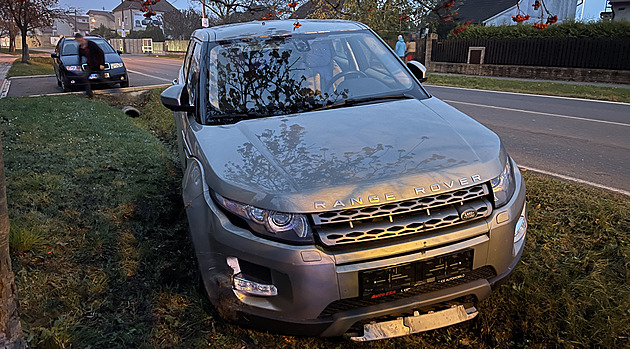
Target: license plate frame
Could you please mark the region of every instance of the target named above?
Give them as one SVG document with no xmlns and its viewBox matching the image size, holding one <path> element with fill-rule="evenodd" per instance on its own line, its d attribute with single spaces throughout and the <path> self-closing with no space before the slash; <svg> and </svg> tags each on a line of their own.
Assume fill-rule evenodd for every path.
<svg viewBox="0 0 630 349">
<path fill-rule="evenodd" d="M 473 248 L 424 260 L 389 267 L 367 270 L 359 272 L 360 296 L 364 299 L 374 299 L 399 293 L 404 292 L 413 287 L 431 283 L 444 282 L 465 277 L 466 273 L 472 271 L 474 252 Z"/>
</svg>

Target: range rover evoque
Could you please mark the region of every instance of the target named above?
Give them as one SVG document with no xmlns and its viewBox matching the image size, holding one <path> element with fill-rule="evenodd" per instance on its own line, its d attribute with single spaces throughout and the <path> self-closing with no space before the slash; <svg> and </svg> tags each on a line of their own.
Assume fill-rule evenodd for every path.
<svg viewBox="0 0 630 349">
<path fill-rule="evenodd" d="M 206 293 L 223 317 L 265 330 L 282 333 L 315 336 L 349 335 L 353 340 L 364 341 L 406 335 L 462 322 L 477 316 L 476 303 L 485 298 L 513 271 L 522 253 L 527 225 L 524 183 L 514 161 L 507 154 L 498 136 L 477 122 L 429 94 L 419 83 L 425 79 L 425 68 L 418 62 L 403 63 L 369 27 L 357 22 L 304 20 L 297 29 L 292 21 L 251 22 L 197 30 L 193 34 L 177 82 L 162 93 L 162 104 L 173 110 L 177 129 L 179 154 L 184 171 L 183 194 L 191 236 Z"/>
</svg>

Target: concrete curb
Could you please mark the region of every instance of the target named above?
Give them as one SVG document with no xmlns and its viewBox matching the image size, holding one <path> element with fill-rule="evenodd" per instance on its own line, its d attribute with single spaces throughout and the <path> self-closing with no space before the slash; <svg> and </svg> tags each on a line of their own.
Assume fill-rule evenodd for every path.
<svg viewBox="0 0 630 349">
<path fill-rule="evenodd" d="M 49 77 L 53 77 L 57 76 L 53 74 L 51 75 L 41 75 L 23 76 L 17 76 L 9 78 L 9 79 L 13 80 L 18 79 L 23 79 L 36 78 Z"/>
<path fill-rule="evenodd" d="M 0 82 L 0 99 L 5 98 L 7 95 L 10 87 L 11 81 L 7 79 L 1 79 Z"/>
<path fill-rule="evenodd" d="M 134 92 L 167 87 L 172 86 L 172 84 L 162 84 L 158 85 L 138 86 L 135 87 L 121 88 L 101 90 L 93 90 L 94 95 L 117 95 L 115 94 Z M 82 91 L 77 91 L 75 92 L 53 93 L 49 94 L 31 95 L 27 97 L 58 96 L 63 95 L 83 95 L 86 93 Z"/>
</svg>

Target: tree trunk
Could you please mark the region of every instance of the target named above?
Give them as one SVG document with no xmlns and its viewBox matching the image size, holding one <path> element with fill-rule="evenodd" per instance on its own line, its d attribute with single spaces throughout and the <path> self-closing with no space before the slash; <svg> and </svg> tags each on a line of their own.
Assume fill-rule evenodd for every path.
<svg viewBox="0 0 630 349">
<path fill-rule="evenodd" d="M 21 62 L 23 63 L 27 63 L 29 59 L 29 50 L 27 42 L 27 30 L 21 30 L 22 40 L 22 58 Z"/>
<path fill-rule="evenodd" d="M 2 141 L 0 137 L 0 349 L 15 349 L 26 348 L 26 343 L 23 337 L 18 311 L 19 305 L 17 298 L 17 291 L 11 264 L 9 249 L 9 224 L 4 165 L 3 156 Z"/>
<path fill-rule="evenodd" d="M 16 40 L 15 35 L 11 35 L 10 33 L 9 40 L 9 52 L 13 53 L 14 52 L 16 51 L 16 47 L 15 42 Z"/>
</svg>

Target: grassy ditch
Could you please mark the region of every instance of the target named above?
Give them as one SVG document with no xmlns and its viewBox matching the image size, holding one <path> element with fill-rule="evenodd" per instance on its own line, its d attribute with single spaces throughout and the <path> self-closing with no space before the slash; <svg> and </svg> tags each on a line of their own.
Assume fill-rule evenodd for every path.
<svg viewBox="0 0 630 349">
<path fill-rule="evenodd" d="M 17 49 L 13 52 L 10 52 L 8 48 L 9 47 L 1 47 L 0 49 L 0 53 L 15 55 L 22 55 L 22 49 Z M 29 50 L 29 54 L 44 54 L 48 53 L 48 52 L 31 49 Z"/>
<path fill-rule="evenodd" d="M 342 339 L 303 338 L 274 335 L 237 327 L 221 320 L 198 289 L 195 263 L 187 235 L 185 214 L 180 197 L 181 170 L 176 166 L 172 115 L 159 105 L 159 90 L 127 101 L 90 101 L 77 96 L 0 99 L 0 120 L 6 161 L 11 229 L 12 258 L 21 302 L 22 323 L 31 347 L 40 348 L 189 348 L 214 347 L 243 348 L 442 348 L 465 347 L 485 348 L 548 347 L 627 347 L 630 343 L 630 283 L 630 199 L 530 173 L 523 173 L 527 182 L 530 224 L 526 251 L 512 278 L 479 307 L 481 313 L 474 321 L 418 335 L 359 346 Z M 137 106 L 143 112 L 140 118 L 132 119 L 104 102 Z"/>
<path fill-rule="evenodd" d="M 427 84 L 432 85 L 451 86 L 478 89 L 547 95 L 569 97 L 594 99 L 630 103 L 630 89 L 624 88 L 589 85 L 584 85 L 550 82 L 543 82 L 500 79 L 484 77 L 476 77 L 434 74 L 429 74 Z"/>
<path fill-rule="evenodd" d="M 51 75 L 55 74 L 52 58 L 48 57 L 30 57 L 29 63 L 22 63 L 20 59 L 15 60 L 8 72 L 7 77 L 23 76 L 46 75 Z"/>
</svg>

